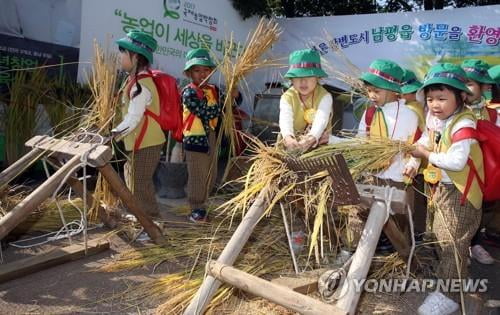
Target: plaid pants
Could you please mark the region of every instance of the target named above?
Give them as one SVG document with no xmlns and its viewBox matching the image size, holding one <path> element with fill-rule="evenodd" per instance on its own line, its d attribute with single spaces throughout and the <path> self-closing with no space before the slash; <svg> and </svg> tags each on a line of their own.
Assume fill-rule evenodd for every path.
<svg viewBox="0 0 500 315">
<path fill-rule="evenodd" d="M 432 207 L 434 207 L 434 219 L 432 227 L 432 231 L 438 241 L 437 248 L 438 255 L 440 260 L 436 272 L 438 279 L 466 279 L 468 274 L 467 265 L 467 258 L 469 254 L 469 248 L 471 240 L 480 224 L 482 209 L 475 209 L 468 201 L 462 206 L 460 202 L 462 195 L 458 189 L 452 184 L 438 184 L 432 198 Z M 459 294 L 446 294 L 452 299 L 459 301 Z"/>
<path fill-rule="evenodd" d="M 156 199 L 156 194 L 153 179 L 153 175 L 156 169 L 160 159 L 160 156 L 163 145 L 158 145 L 144 148 L 136 151 L 127 152 L 129 158 L 124 167 L 125 177 L 127 186 L 133 193 L 134 197 L 138 200 L 145 212 L 151 215 L 158 215 L 159 211 Z"/>
<path fill-rule="evenodd" d="M 214 131 L 210 131 L 208 135 L 209 145 L 209 153 L 186 151 L 186 160 L 188 172 L 188 176 L 187 191 L 188 199 L 191 209 L 206 209 L 206 202 L 210 193 L 214 187 L 217 175 L 217 159 L 216 136 Z"/>
</svg>

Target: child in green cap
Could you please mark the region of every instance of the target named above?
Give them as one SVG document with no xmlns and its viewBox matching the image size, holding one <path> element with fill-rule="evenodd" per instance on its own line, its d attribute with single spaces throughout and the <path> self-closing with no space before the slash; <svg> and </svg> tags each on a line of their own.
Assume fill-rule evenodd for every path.
<svg viewBox="0 0 500 315">
<path fill-rule="evenodd" d="M 437 240 L 437 247 L 440 260 L 436 272 L 438 279 L 467 279 L 467 260 L 470 242 L 480 224 L 481 218 L 481 207 L 483 196 L 479 182 L 484 182 L 483 158 L 481 148 L 476 140 L 468 138 L 460 138 L 460 129 L 465 128 L 476 128 L 476 120 L 474 114 L 465 107 L 464 101 L 471 92 L 466 86 L 467 80 L 464 70 L 457 65 L 446 63 L 433 66 L 426 76 L 423 86 L 417 93 L 418 100 L 424 100 L 430 112 L 429 119 L 433 120 L 432 124 L 436 129 L 428 129 L 418 141 L 416 149 L 411 153 L 413 157 L 406 165 L 405 174 L 411 177 L 417 173 L 421 157 L 430 161 L 424 172 L 424 179 L 431 185 L 429 211 L 435 211 L 432 231 Z M 460 294 L 436 291 L 427 296 L 424 302 L 418 309 L 419 314 L 449 315 L 459 309 Z"/>
<path fill-rule="evenodd" d="M 137 199 L 151 216 L 158 216 L 159 212 L 155 194 L 155 188 L 153 182 L 153 175 L 159 162 L 162 148 L 165 142 L 165 135 L 158 122 L 146 115 L 147 110 L 159 116 L 160 106 L 158 92 L 152 78 L 149 74 L 150 66 L 153 61 L 153 53 L 157 46 L 156 40 L 148 34 L 141 31 L 132 30 L 125 37 L 117 41 L 120 53 L 121 68 L 129 74 L 122 88 L 121 100 L 121 112 L 123 119 L 112 131 L 116 140 L 123 140 L 129 158 L 125 165 L 125 171 L 126 183 Z"/>
<path fill-rule="evenodd" d="M 415 137 L 414 141 L 418 140 L 425 129 L 425 112 L 423 104 L 417 101 L 416 96 L 416 92 L 421 88 L 422 84 L 416 77 L 415 73 L 408 69 L 403 69 L 404 72 L 403 77 L 403 81 L 401 85 L 401 96 L 405 101 L 405 105 L 417 114 L 419 120 L 418 123 L 418 128 Z"/>
<path fill-rule="evenodd" d="M 213 62 L 208 51 L 202 48 L 190 50 L 186 56 L 186 64 L 184 68 L 184 74 L 193 81 L 182 90 L 183 116 L 183 146 L 186 153 L 186 160 L 188 171 L 187 195 L 191 210 L 190 220 L 194 222 L 206 222 L 208 218 L 206 207 L 206 202 L 209 194 L 214 187 L 217 174 L 217 161 L 216 132 L 222 110 L 224 96 L 220 94 L 218 87 L 208 82 L 210 77 L 216 66 Z M 242 101 L 238 91 L 233 91 L 232 95 L 238 103 Z"/>
<path fill-rule="evenodd" d="M 401 89 L 401 85 L 403 81 L 404 71 L 399 65 L 389 60 L 378 59 L 372 62 L 369 67 L 367 72 L 362 73 L 361 78 L 365 85 L 372 105 L 366 110 L 361 119 L 358 132 L 359 135 L 377 138 L 388 138 L 394 140 L 413 142 L 418 127 L 419 121 L 417 114 L 406 105 L 404 99 L 400 99 Z M 389 162 L 387 168 L 375 175 L 376 179 L 380 180 L 380 184 L 386 184 L 397 187 L 400 189 L 405 189 L 403 174 L 405 162 L 405 157 L 401 155 Z"/>
<path fill-rule="evenodd" d="M 463 61 L 461 66 L 467 76 L 467 87 L 471 90 L 472 94 L 467 97 L 466 102 L 467 106 L 473 111 L 477 119 L 490 121 L 500 127 L 500 119 L 499 112 L 496 111 L 487 107 L 487 101 L 483 94 L 485 91 L 491 92 L 491 86 L 494 82 L 490 77 L 488 73 L 489 65 L 482 60 L 474 59 L 468 59 Z"/>
<path fill-rule="evenodd" d="M 330 132 L 331 124 L 332 104 L 333 100 L 331 94 L 318 83 L 320 79 L 327 76 L 326 72 L 321 68 L 321 60 L 318 52 L 311 49 L 305 49 L 292 52 L 289 58 L 289 69 L 284 77 L 290 79 L 292 86 L 281 96 L 279 120 L 280 132 L 286 149 L 291 150 L 300 150 L 305 151 L 309 149 L 328 142 L 328 135 Z"/>
</svg>

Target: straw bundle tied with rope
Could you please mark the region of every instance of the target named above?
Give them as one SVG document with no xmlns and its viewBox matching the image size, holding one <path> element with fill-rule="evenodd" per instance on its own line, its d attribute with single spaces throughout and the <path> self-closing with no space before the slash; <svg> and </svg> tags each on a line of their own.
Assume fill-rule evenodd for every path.
<svg viewBox="0 0 500 315">
<path fill-rule="evenodd" d="M 247 90 L 249 89 L 245 81 L 245 77 L 259 69 L 282 66 L 279 59 L 264 56 L 268 51 L 278 40 L 282 32 L 277 23 L 273 19 L 267 20 L 262 18 L 257 25 L 254 31 L 248 34 L 243 50 L 236 52 L 236 58 L 233 57 L 232 52 L 240 44 L 235 42 L 232 34 L 227 42 L 222 59 L 217 61 L 217 68 L 221 73 L 224 79 L 225 87 L 227 91 L 223 106 L 223 117 L 222 126 L 223 134 L 229 139 L 231 156 L 236 152 L 236 141 L 234 132 L 235 128 L 233 112 L 234 99 L 231 92 L 242 86 Z M 221 138 L 219 136 L 218 143 L 220 144 Z"/>
</svg>

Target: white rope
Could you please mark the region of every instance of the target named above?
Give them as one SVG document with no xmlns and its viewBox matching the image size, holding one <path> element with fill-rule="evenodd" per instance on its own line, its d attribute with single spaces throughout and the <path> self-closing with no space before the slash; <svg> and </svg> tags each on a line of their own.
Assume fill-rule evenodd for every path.
<svg viewBox="0 0 500 315">
<path fill-rule="evenodd" d="M 88 211 L 87 198 L 87 174 L 86 170 L 87 166 L 96 167 L 89 162 L 88 159 L 89 154 L 98 146 L 104 144 L 104 138 L 99 134 L 88 132 L 83 132 L 76 135 L 74 137 L 85 136 L 97 137 L 99 141 L 91 146 L 80 158 L 80 163 L 70 170 L 59 184 L 50 199 L 56 204 L 63 226 L 57 231 L 48 233 L 38 236 L 11 242 L 8 244 L 14 247 L 24 249 L 42 245 L 59 239 L 68 238 L 71 245 L 72 243 L 71 236 L 77 235 L 83 232 L 84 237 L 85 253 L 87 253 L 88 235 L 88 226 L 87 215 Z M 80 214 L 80 220 L 75 220 L 68 223 L 66 221 L 61 207 L 57 199 L 59 192 L 67 181 L 79 168 L 83 168 L 83 177 L 77 179 L 83 181 L 83 211 L 71 201 L 71 194 L 72 190 L 70 189 L 68 193 L 68 200 L 70 200 L 70 204 L 74 206 Z M 43 166 L 48 179 L 50 175 L 45 159 L 43 159 Z M 36 240 L 44 238 L 45 240 L 34 244 L 22 245 L 23 243 Z M 90 229 L 94 229 L 98 227 L 97 225 Z"/>
<path fill-rule="evenodd" d="M 407 263 L 406 278 L 407 279 L 409 279 L 410 271 L 412 260 L 414 254 L 415 246 L 414 224 L 413 222 L 412 213 L 409 205 L 407 205 L 408 218 L 410 227 L 411 239 L 411 247 Z"/>
<path fill-rule="evenodd" d="M 384 194 L 385 192 L 384 200 L 386 207 L 386 215 L 385 222 L 387 222 L 391 214 L 394 214 L 392 210 L 391 206 L 393 195 L 393 194 L 396 189 L 395 187 L 385 186 L 385 189 Z"/>
</svg>

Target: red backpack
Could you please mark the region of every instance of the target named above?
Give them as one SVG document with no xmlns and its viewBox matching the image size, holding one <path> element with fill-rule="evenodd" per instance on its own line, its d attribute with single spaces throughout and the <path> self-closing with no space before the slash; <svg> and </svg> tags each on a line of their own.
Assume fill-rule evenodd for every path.
<svg viewBox="0 0 500 315">
<path fill-rule="evenodd" d="M 147 74 L 140 74 L 135 80 L 140 80 L 147 77 L 152 77 L 154 83 L 157 89 L 160 103 L 160 114 L 158 115 L 147 109 L 145 111 L 146 118 L 151 117 L 159 124 L 162 130 L 167 131 L 171 131 L 172 138 L 179 142 L 182 141 L 182 109 L 177 84 L 175 78 L 159 70 L 152 70 Z M 148 119 L 146 119 L 135 143 L 134 150 L 139 149 L 146 132 L 148 125 Z M 133 84 L 129 84 L 127 92 L 129 94 Z"/>
<path fill-rule="evenodd" d="M 471 167 L 471 171 L 469 175 L 464 193 L 465 197 L 472 182 L 474 176 L 476 176 L 479 184 L 483 193 L 483 200 L 488 201 L 500 200 L 500 127 L 499 127 L 487 120 L 478 120 L 476 129 L 468 127 L 465 127 L 457 131 L 452 137 L 452 142 L 467 139 L 475 139 L 479 142 L 483 155 L 483 159 L 485 179 L 483 183 L 480 181 L 475 168 Z M 469 165 L 473 163 L 469 161 Z"/>
</svg>

